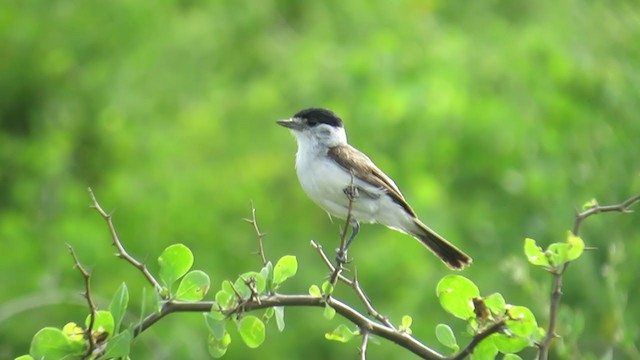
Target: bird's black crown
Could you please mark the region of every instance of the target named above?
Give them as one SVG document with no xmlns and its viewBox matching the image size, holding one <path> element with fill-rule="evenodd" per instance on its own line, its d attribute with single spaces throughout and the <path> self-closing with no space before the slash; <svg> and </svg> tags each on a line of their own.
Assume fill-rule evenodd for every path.
<svg viewBox="0 0 640 360">
<path fill-rule="evenodd" d="M 338 115 L 331 111 L 326 109 L 318 108 L 308 108 L 310 109 L 305 109 L 298 112 L 293 117 L 302 119 L 306 120 L 307 124 L 312 127 L 321 124 L 326 124 L 335 127 L 343 127 L 342 120 Z"/>
</svg>

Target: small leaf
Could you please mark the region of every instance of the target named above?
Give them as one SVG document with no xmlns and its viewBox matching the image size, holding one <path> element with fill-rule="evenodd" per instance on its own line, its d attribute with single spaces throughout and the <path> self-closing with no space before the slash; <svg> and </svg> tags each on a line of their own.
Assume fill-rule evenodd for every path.
<svg viewBox="0 0 640 360">
<path fill-rule="evenodd" d="M 323 315 L 326 319 L 330 320 L 333 319 L 336 313 L 336 310 L 330 306 L 329 305 L 325 305 Z"/>
<path fill-rule="evenodd" d="M 59 329 L 51 327 L 45 327 L 36 333 L 33 338 L 30 347 L 30 355 L 37 359 L 61 359 L 70 355 L 80 355 L 83 351 L 82 349 L 78 351 L 72 344 L 65 334 Z"/>
<path fill-rule="evenodd" d="M 521 306 L 513 306 L 507 310 L 509 318 L 506 322 L 506 324 L 513 334 L 522 337 L 527 338 L 533 334 L 538 328 L 537 323 L 535 317 L 532 312 L 528 308 Z"/>
<path fill-rule="evenodd" d="M 274 307 L 277 327 L 280 332 L 284 331 L 285 326 L 284 317 L 284 307 Z"/>
<path fill-rule="evenodd" d="M 523 359 L 519 356 L 515 354 L 506 354 L 503 358 L 503 360 L 521 360 Z"/>
<path fill-rule="evenodd" d="M 210 280 L 208 275 L 202 271 L 196 270 L 188 273 L 183 277 L 177 290 L 175 296 L 177 300 L 190 301 L 198 301 L 202 300 L 208 291 L 210 286 Z"/>
<path fill-rule="evenodd" d="M 330 333 L 325 333 L 325 338 L 328 340 L 337 341 L 345 343 L 352 339 L 352 338 L 359 333 L 357 331 L 353 331 L 343 324 L 340 324 L 335 330 Z"/>
<path fill-rule="evenodd" d="M 490 309 L 493 314 L 500 315 L 504 314 L 506 310 L 506 303 L 504 297 L 499 293 L 494 293 L 484 299 L 484 304 Z"/>
<path fill-rule="evenodd" d="M 459 318 L 465 320 L 475 317 L 473 302 L 473 298 L 479 297 L 479 290 L 473 282 L 464 277 L 457 275 L 447 275 L 437 284 L 437 292 L 441 305 L 446 311 Z"/>
<path fill-rule="evenodd" d="M 84 343 L 84 329 L 77 325 L 76 323 L 71 322 L 66 324 L 65 325 L 62 330 L 63 333 L 67 336 L 70 341 L 75 342 L 80 342 Z"/>
<path fill-rule="evenodd" d="M 118 289 L 113 297 L 109 306 L 109 310 L 113 316 L 115 324 L 114 333 L 118 333 L 127 308 L 128 307 L 129 297 L 128 289 L 125 282 L 123 282 Z"/>
<path fill-rule="evenodd" d="M 317 285 L 312 285 L 309 289 L 309 294 L 315 297 L 322 297 L 322 293 L 320 289 Z"/>
<path fill-rule="evenodd" d="M 274 290 L 273 287 L 273 266 L 271 262 L 270 261 L 261 269 L 260 273 L 265 281 L 265 290 L 270 293 Z"/>
<path fill-rule="evenodd" d="M 35 360 L 32 356 L 28 355 L 23 355 L 21 356 L 20 356 L 14 359 L 15 360 Z"/>
<path fill-rule="evenodd" d="M 495 345 L 500 352 L 507 354 L 511 353 L 515 353 L 521 351 L 530 345 L 530 340 L 526 338 L 515 336 L 509 336 L 505 334 L 494 334 L 492 337 Z"/>
<path fill-rule="evenodd" d="M 100 310 L 95 312 L 95 321 L 93 325 L 93 332 L 102 332 L 106 333 L 111 337 L 114 333 L 114 320 L 112 314 L 108 311 Z M 86 328 L 90 327 L 89 326 L 90 320 L 90 315 L 88 315 L 85 321 Z"/>
<path fill-rule="evenodd" d="M 130 352 L 130 346 L 133 339 L 131 332 L 128 330 L 124 330 L 124 331 L 112 337 L 108 342 L 103 358 L 107 359 L 127 357 Z"/>
<path fill-rule="evenodd" d="M 583 211 L 586 210 L 590 209 L 599 205 L 597 200 L 594 198 L 591 199 L 583 204 L 582 209 Z"/>
<path fill-rule="evenodd" d="M 525 239 L 524 251 L 527 258 L 530 263 L 534 265 L 549 267 L 550 265 L 546 255 L 540 247 L 536 244 L 535 240 L 528 238 Z"/>
<path fill-rule="evenodd" d="M 295 256 L 287 255 L 279 259 L 274 268 L 274 284 L 280 284 L 297 273 L 298 264 Z"/>
<path fill-rule="evenodd" d="M 408 329 L 411 327 L 412 323 L 412 319 L 410 316 L 406 315 L 404 315 L 401 320 L 402 326 L 403 328 Z"/>
<path fill-rule="evenodd" d="M 222 340 L 225 334 L 227 333 L 226 328 L 227 321 L 223 318 L 221 319 L 216 316 L 213 316 L 213 314 L 220 314 L 218 313 L 212 312 L 205 314 L 205 321 L 208 328 L 213 336 L 218 340 Z"/>
<path fill-rule="evenodd" d="M 185 275 L 189 271 L 193 264 L 193 254 L 189 248 L 182 244 L 175 244 L 166 248 L 162 253 L 158 259 L 158 261 L 160 268 L 160 277 L 167 288 L 171 288 L 172 284 L 178 279 Z"/>
<path fill-rule="evenodd" d="M 256 272 L 247 272 L 239 276 L 234 285 L 236 289 L 244 298 L 248 298 L 252 292 L 247 284 L 252 282 L 255 289 L 257 295 L 264 293 L 266 286 L 266 282 L 264 277 L 260 273 Z"/>
<path fill-rule="evenodd" d="M 445 346 L 453 350 L 453 352 L 457 352 L 459 350 L 459 346 L 457 344 L 456 338 L 452 330 L 448 325 L 444 324 L 438 324 L 436 327 L 436 337 L 439 342 Z"/>
<path fill-rule="evenodd" d="M 567 262 L 567 256 L 569 247 L 567 243 L 552 243 L 548 248 L 546 254 L 548 254 L 550 264 L 554 267 L 562 265 Z"/>
<path fill-rule="evenodd" d="M 324 281 L 322 285 L 322 293 L 325 295 L 330 295 L 332 294 L 334 290 L 334 286 L 328 281 Z"/>
<path fill-rule="evenodd" d="M 208 339 L 208 349 L 209 353 L 212 357 L 217 359 L 223 357 L 225 354 L 231 341 L 230 335 L 227 332 L 222 339 L 217 339 L 211 334 L 209 334 Z"/>
<path fill-rule="evenodd" d="M 260 346 L 263 342 L 265 338 L 265 325 L 259 318 L 249 315 L 244 317 L 239 321 L 238 325 L 238 329 L 242 338 L 246 345 L 250 348 L 256 348 Z"/>
<path fill-rule="evenodd" d="M 567 238 L 568 247 L 567 256 L 567 261 L 572 261 L 580 257 L 584 251 L 585 245 L 583 241 L 580 237 L 575 235 L 569 230 Z"/>
<path fill-rule="evenodd" d="M 493 341 L 493 337 L 497 334 L 494 334 L 479 343 L 474 350 L 472 360 L 491 360 L 495 359 L 499 351 L 498 350 Z"/>
</svg>

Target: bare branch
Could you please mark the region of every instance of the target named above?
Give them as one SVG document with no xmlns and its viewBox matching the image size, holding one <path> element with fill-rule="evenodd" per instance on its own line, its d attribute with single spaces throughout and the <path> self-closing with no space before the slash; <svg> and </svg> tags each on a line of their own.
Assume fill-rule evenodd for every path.
<svg viewBox="0 0 640 360">
<path fill-rule="evenodd" d="M 257 237 L 258 243 L 258 249 L 257 253 L 260 257 L 262 261 L 263 266 L 267 265 L 267 260 L 264 249 L 263 242 L 265 234 L 260 231 L 257 223 L 256 214 L 256 210 L 252 202 L 252 219 L 243 219 L 248 222 L 252 225 Z"/>
<path fill-rule="evenodd" d="M 549 323 L 545 337 L 539 345 L 539 360 L 548 360 L 548 354 L 552 340 L 558 336 L 556 332 L 557 315 L 562 294 L 562 289 L 563 275 L 570 263 L 565 263 L 560 269 L 556 269 L 552 272 L 553 276 L 549 315 Z M 630 212 L 629 208 L 640 201 L 640 193 L 630 198 L 619 204 L 602 206 L 598 205 L 593 206 L 581 212 L 576 213 L 574 224 L 572 232 L 575 236 L 578 236 L 582 222 L 589 217 L 593 215 L 608 212 L 618 212 L 625 213 Z"/>
<path fill-rule="evenodd" d="M 336 312 L 360 328 L 361 330 L 388 340 L 425 359 L 443 360 L 445 357 L 426 346 L 405 332 L 399 332 L 377 323 L 348 305 L 334 298 L 327 299 L 309 295 L 291 295 L 276 294 L 260 297 L 259 302 L 255 299 L 249 299 L 241 305 L 229 312 L 246 311 L 253 311 L 271 307 L 284 306 L 318 307 L 323 308 L 328 304 L 336 310 Z M 134 328 L 134 335 L 137 336 L 168 314 L 180 312 L 208 312 L 216 304 L 212 301 L 202 301 L 200 302 L 168 302 L 163 305 L 160 312 L 154 313 L 146 317 L 139 325 Z"/>
<path fill-rule="evenodd" d="M 86 299 L 90 311 L 89 322 L 84 334 L 88 344 L 87 349 L 81 359 L 85 359 L 92 355 L 95 348 L 96 344 L 92 335 L 96 317 L 96 307 L 91 295 L 90 279 L 91 275 L 81 264 L 72 246 L 67 244 L 68 249 L 74 261 L 75 266 L 79 271 L 84 279 L 85 289 L 83 295 Z"/>
<path fill-rule="evenodd" d="M 159 294 L 162 294 L 163 290 L 162 286 L 148 270 L 146 265 L 132 257 L 125 249 L 121 242 L 113 224 L 111 214 L 105 212 L 98 202 L 91 188 L 88 189 L 92 202 L 92 207 L 95 208 L 102 217 L 107 223 L 112 239 L 112 244 L 116 247 L 117 251 L 116 256 L 125 260 L 141 271 L 146 278 L 152 285 Z M 163 299 L 168 300 L 168 294 L 162 295 Z"/>
<path fill-rule="evenodd" d="M 360 349 L 360 359 L 362 360 L 366 360 L 366 352 L 368 344 L 369 336 L 369 332 L 365 330 L 361 330 L 362 334 L 362 341 Z"/>
</svg>

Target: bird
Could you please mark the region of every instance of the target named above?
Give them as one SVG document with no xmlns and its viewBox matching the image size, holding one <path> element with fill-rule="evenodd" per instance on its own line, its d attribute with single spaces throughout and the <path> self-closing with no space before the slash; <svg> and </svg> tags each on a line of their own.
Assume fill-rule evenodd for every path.
<svg viewBox="0 0 640 360">
<path fill-rule="evenodd" d="M 290 118 L 276 121 L 280 125 L 291 130 L 297 141 L 297 149 L 295 165 L 298 179 L 304 191 L 313 202 L 332 216 L 344 219 L 349 218 L 353 233 L 346 244 L 345 251 L 360 230 L 360 223 L 378 223 L 411 236 L 418 240 L 443 261 L 446 266 L 454 270 L 461 270 L 472 263 L 472 258 L 459 249 L 422 222 L 402 194 L 395 182 L 387 175 L 366 155 L 349 144 L 342 119 L 333 111 L 322 108 L 308 108 L 298 112 Z"/>
</svg>

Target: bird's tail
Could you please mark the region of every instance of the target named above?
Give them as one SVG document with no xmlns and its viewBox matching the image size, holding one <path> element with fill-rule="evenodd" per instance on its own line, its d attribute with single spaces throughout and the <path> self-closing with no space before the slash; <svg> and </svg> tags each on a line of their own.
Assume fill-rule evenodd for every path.
<svg viewBox="0 0 640 360">
<path fill-rule="evenodd" d="M 449 268 L 456 270 L 461 270 L 472 263 L 472 258 L 457 248 L 420 221 L 417 217 L 414 221 L 417 230 L 411 234 L 416 238 L 443 261 Z"/>
</svg>

